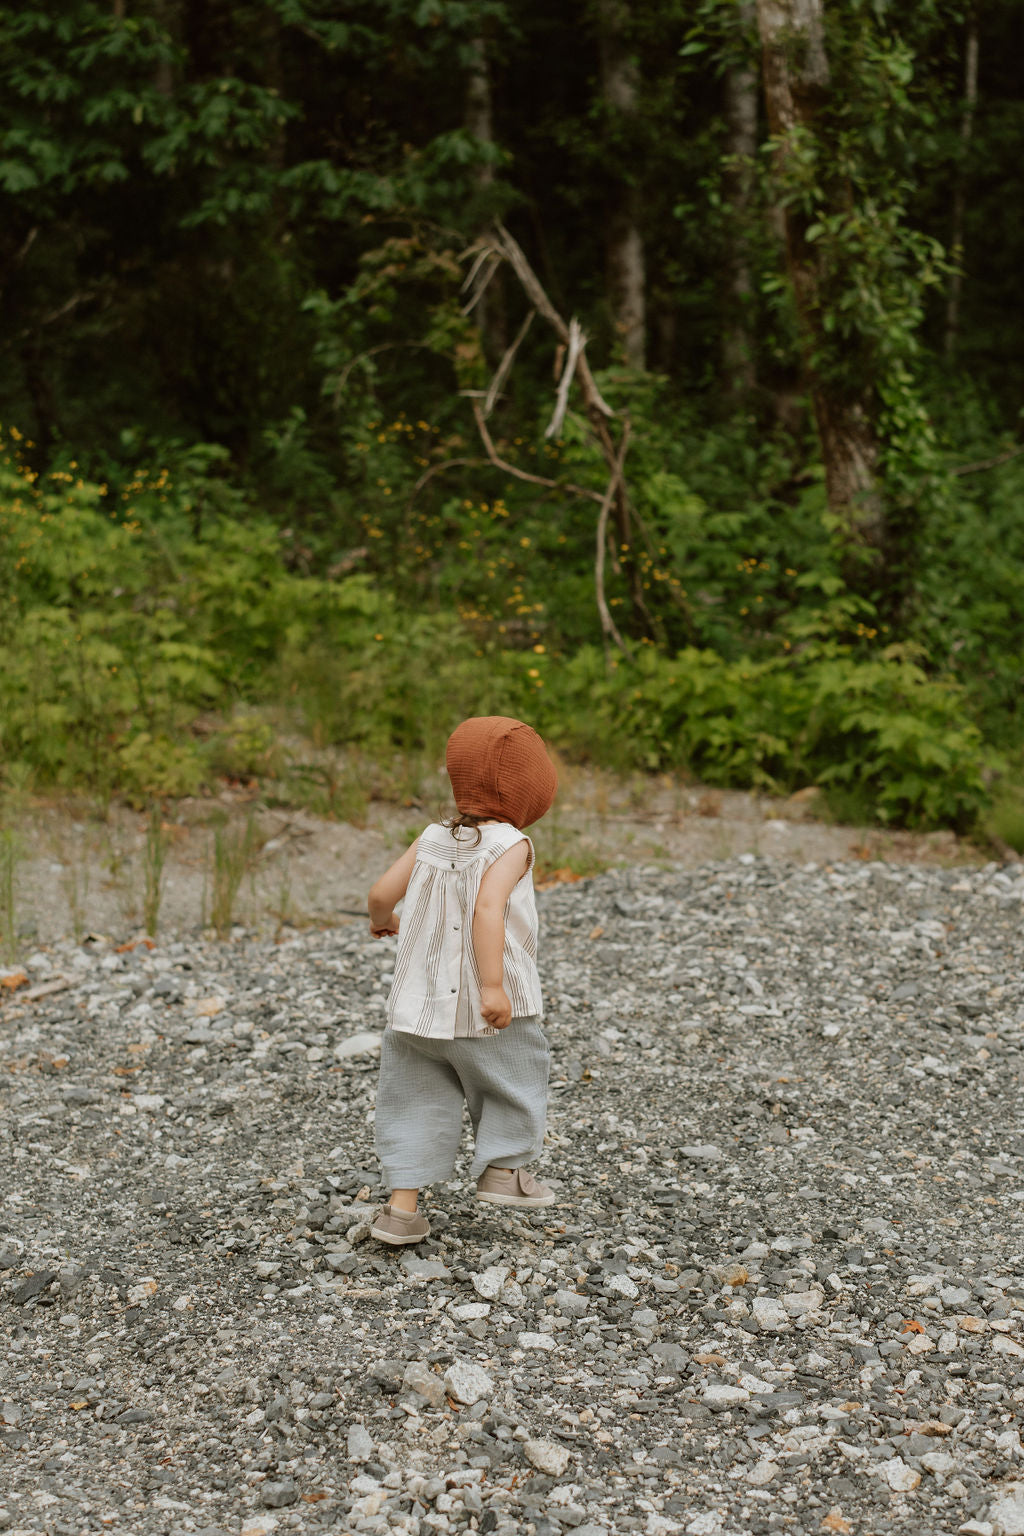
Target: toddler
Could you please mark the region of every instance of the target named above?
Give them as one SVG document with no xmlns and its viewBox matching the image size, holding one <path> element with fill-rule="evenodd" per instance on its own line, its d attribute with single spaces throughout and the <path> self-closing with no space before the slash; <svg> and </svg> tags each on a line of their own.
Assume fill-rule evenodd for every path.
<svg viewBox="0 0 1024 1536">
<path fill-rule="evenodd" d="M 550 1205 L 555 1194 L 524 1169 L 541 1149 L 545 1127 L 549 1052 L 541 1024 L 542 1005 L 537 963 L 537 918 L 532 879 L 533 845 L 522 829 L 544 816 L 554 800 L 558 778 L 540 737 L 527 725 L 510 717 L 492 716 L 466 719 L 448 739 L 446 762 L 458 814 L 449 822 L 430 825 L 373 887 L 367 900 L 373 936 L 399 935 L 376 1105 L 376 1144 L 390 1196 L 373 1225 L 372 1236 L 395 1246 L 423 1241 L 431 1229 L 417 1209 L 419 1189 L 451 1175 L 461 1138 L 463 1102 L 467 1103 L 476 1145 L 472 1168 L 478 1200 L 524 1208 Z M 393 908 L 405 898 L 401 920 Z"/>
</svg>

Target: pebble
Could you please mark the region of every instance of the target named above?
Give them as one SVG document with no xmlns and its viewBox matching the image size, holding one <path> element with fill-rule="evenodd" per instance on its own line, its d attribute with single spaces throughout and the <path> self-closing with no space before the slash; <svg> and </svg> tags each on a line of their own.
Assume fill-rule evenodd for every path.
<svg viewBox="0 0 1024 1536">
<path fill-rule="evenodd" d="M 504 1266 L 491 1266 L 482 1273 L 472 1275 L 472 1284 L 477 1293 L 487 1301 L 492 1302 L 497 1299 L 509 1276 L 509 1269 Z"/>
<path fill-rule="evenodd" d="M 336 1059 L 341 1061 L 362 1055 L 370 1055 L 377 1054 L 381 1051 L 383 1035 L 379 1033 L 359 1032 L 340 1041 L 335 1045 L 333 1053 Z"/>
<path fill-rule="evenodd" d="M 298 1498 L 298 1489 L 294 1483 L 283 1481 L 269 1481 L 262 1484 L 260 1490 L 260 1496 L 265 1508 L 279 1508 L 288 1506 L 295 1503 Z"/>
<path fill-rule="evenodd" d="M 523 1449 L 526 1458 L 534 1468 L 546 1475 L 557 1477 L 563 1476 L 569 1466 L 571 1458 L 569 1451 L 565 1446 L 547 1439 L 528 1439 L 524 1442 Z"/>
<path fill-rule="evenodd" d="M 556 1347 L 556 1340 L 552 1334 L 524 1331 L 517 1334 L 518 1346 L 524 1350 L 550 1351 Z"/>
<path fill-rule="evenodd" d="M 489 1397 L 494 1393 L 494 1381 L 480 1366 L 468 1361 L 456 1361 L 445 1371 L 444 1384 L 449 1394 L 459 1402 L 469 1406 Z"/>
<path fill-rule="evenodd" d="M 776 1331 L 787 1326 L 791 1321 L 789 1312 L 782 1302 L 773 1298 L 757 1296 L 751 1303 L 751 1312 L 758 1325 L 767 1331 Z"/>
<path fill-rule="evenodd" d="M 881 1462 L 878 1469 L 879 1473 L 883 1476 L 891 1489 L 900 1492 L 906 1492 L 917 1487 L 921 1481 L 920 1475 L 904 1461 L 898 1457 L 893 1457 Z"/>
<path fill-rule="evenodd" d="M 371 1436 L 364 1426 L 360 1424 L 354 1424 L 349 1427 L 347 1439 L 348 1460 L 357 1463 L 364 1463 L 372 1457 L 374 1452 L 374 1442 Z"/>
<path fill-rule="evenodd" d="M 990 1521 L 1002 1536 L 1024 1536 L 1024 1484 L 1014 1483 L 1007 1486 L 990 1506 L 987 1512 Z"/>
<path fill-rule="evenodd" d="M 1019 1420 L 1024 1402 L 1024 1160 L 1015 1137 L 1024 1061 L 1024 981 L 1018 959 L 1024 866 L 922 870 L 860 861 L 812 868 L 757 857 L 686 868 L 625 868 L 539 894 L 552 1071 L 548 1137 L 537 1170 L 558 1188 L 557 1205 L 538 1212 L 479 1207 L 464 1158 L 451 1184 L 425 1192 L 432 1237 L 413 1251 L 389 1251 L 368 1236 L 380 1194 L 372 1148 L 375 1066 L 394 943 L 370 943 L 359 924 L 214 943 L 189 935 L 118 953 L 121 936 L 55 944 L 44 955 L 62 990 L 29 998 L 27 986 L 0 1001 L 1 1120 L 0 1293 L 6 1320 L 0 1439 L 7 1527 L 71 1531 L 109 1514 L 139 1536 L 306 1530 L 425 1536 L 476 1528 L 484 1535 L 749 1536 L 958 1531 L 970 1536 L 1024 1536 Z M 144 1509 L 122 1506 L 124 1466 L 145 1469 Z"/>
<path fill-rule="evenodd" d="M 403 1385 L 423 1397 L 436 1408 L 445 1402 L 445 1387 L 440 1377 L 421 1361 L 413 1361 L 406 1367 L 403 1377 Z"/>
</svg>

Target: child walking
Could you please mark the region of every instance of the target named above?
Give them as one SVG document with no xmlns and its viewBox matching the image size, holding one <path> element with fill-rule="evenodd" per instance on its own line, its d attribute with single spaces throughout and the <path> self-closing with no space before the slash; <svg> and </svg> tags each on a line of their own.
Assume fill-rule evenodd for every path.
<svg viewBox="0 0 1024 1536">
<path fill-rule="evenodd" d="M 372 1227 L 372 1236 L 395 1247 L 424 1240 L 431 1229 L 417 1209 L 419 1189 L 451 1176 L 461 1139 L 463 1102 L 467 1104 L 476 1145 L 472 1168 L 477 1198 L 488 1203 L 525 1207 L 547 1206 L 556 1197 L 524 1167 L 540 1152 L 545 1128 L 549 1051 L 541 1025 L 542 1003 L 537 964 L 537 915 L 532 881 L 533 845 L 522 829 L 543 817 L 554 800 L 558 780 L 541 738 L 527 724 L 505 716 L 464 720 L 448 740 L 446 762 L 458 814 L 449 822 L 432 824 L 374 885 L 367 900 L 372 935 L 400 935 L 382 1053 L 375 1122 L 377 1151 L 391 1195 Z M 405 898 L 401 920 L 393 909 Z"/>
</svg>

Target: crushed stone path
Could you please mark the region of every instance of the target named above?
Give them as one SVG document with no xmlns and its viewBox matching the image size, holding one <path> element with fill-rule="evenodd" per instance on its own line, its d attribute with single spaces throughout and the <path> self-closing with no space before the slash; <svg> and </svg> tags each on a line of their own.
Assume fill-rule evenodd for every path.
<svg viewBox="0 0 1024 1536">
<path fill-rule="evenodd" d="M 549 1137 L 539 1171 L 559 1192 L 555 1207 L 523 1215 L 476 1203 L 464 1175 L 426 1201 L 434 1236 L 414 1251 L 383 1251 L 367 1234 L 378 1192 L 371 1144 L 375 1075 L 393 943 L 372 943 L 359 923 L 267 940 L 55 943 L 0 979 L 0 1530 L 70 1536 L 361 1532 L 730 1536 L 831 1532 L 838 1536 L 1020 1536 L 1024 1531 L 1024 1191 L 1022 865 L 946 870 L 858 862 L 806 866 L 745 855 L 699 867 L 622 869 L 541 894 L 543 962 L 553 1056 Z"/>
</svg>

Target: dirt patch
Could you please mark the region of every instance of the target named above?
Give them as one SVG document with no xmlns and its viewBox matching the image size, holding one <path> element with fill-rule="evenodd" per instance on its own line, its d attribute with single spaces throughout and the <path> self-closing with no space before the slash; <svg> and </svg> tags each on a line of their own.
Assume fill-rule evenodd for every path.
<svg viewBox="0 0 1024 1536">
<path fill-rule="evenodd" d="M 166 810 L 158 834 L 165 851 L 157 926 L 160 934 L 179 936 L 204 930 L 218 917 L 225 932 L 235 925 L 269 936 L 283 929 L 348 921 L 364 910 L 367 886 L 444 805 L 441 778 L 405 805 L 372 802 L 362 825 L 328 821 L 290 809 L 272 808 L 242 791 L 179 802 Z M 557 806 L 534 831 L 540 882 L 575 878 L 630 864 L 696 865 L 747 853 L 822 865 L 852 858 L 945 866 L 985 862 L 977 847 L 947 831 L 921 834 L 829 824 L 815 816 L 821 802 L 812 790 L 784 800 L 693 785 L 669 776 L 620 778 L 590 770 L 563 768 Z M 148 817 L 117 804 L 101 812 L 79 803 L 35 801 L 14 818 L 13 921 L 0 911 L 0 931 L 14 929 L 18 952 L 68 936 L 94 932 L 121 939 L 145 930 Z M 230 895 L 223 882 L 237 877 L 237 889 Z"/>
</svg>

